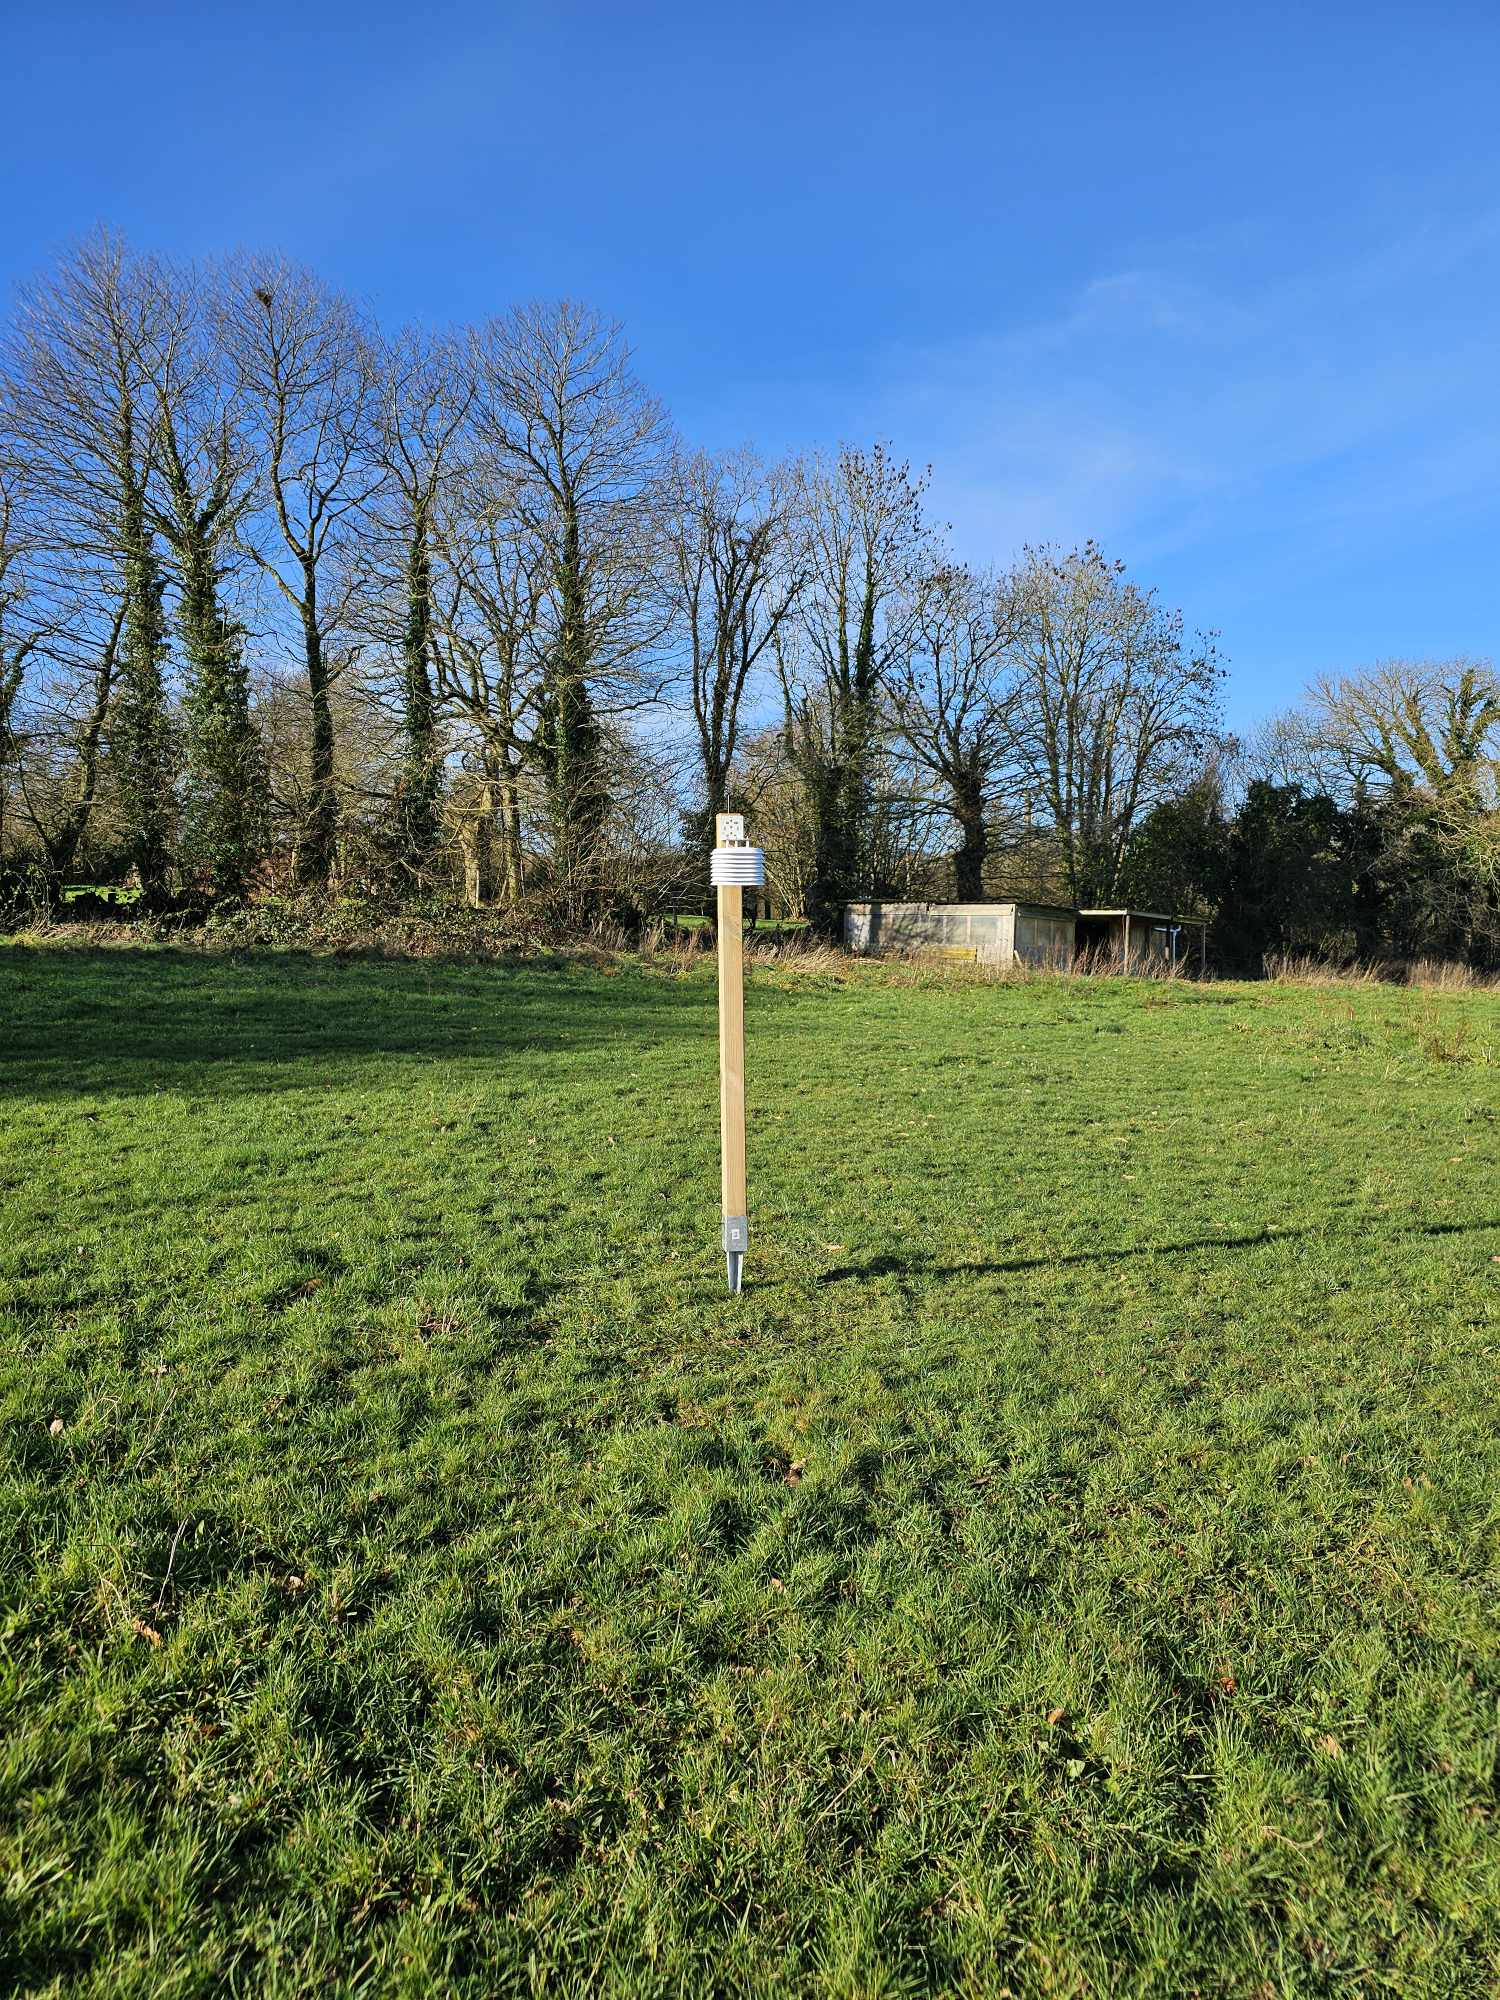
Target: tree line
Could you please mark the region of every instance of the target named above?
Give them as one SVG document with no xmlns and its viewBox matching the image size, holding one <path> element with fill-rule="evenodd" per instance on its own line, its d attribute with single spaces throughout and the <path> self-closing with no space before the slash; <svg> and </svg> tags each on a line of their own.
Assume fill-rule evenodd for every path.
<svg viewBox="0 0 1500 2000">
<path fill-rule="evenodd" d="M 280 257 L 179 266 L 99 234 L 22 291 L 0 357 L 0 873 L 54 895 L 76 880 L 132 880 L 146 907 L 234 901 L 269 891 L 460 897 L 475 905 L 541 904 L 571 926 L 606 912 L 629 919 L 702 896 L 714 814 L 732 803 L 753 817 L 780 905 L 832 934 L 847 899 L 871 893 L 1023 894 L 1090 906 L 1130 896 L 1244 917 L 1256 840 L 1301 840 L 1308 856 L 1298 922 L 1343 937 L 1350 911 L 1329 902 L 1329 880 L 1357 883 L 1359 945 L 1393 936 L 1401 870 L 1419 864 L 1436 881 L 1422 932 L 1483 952 L 1494 810 L 1496 682 L 1480 665 L 1364 676 L 1246 747 L 1224 737 L 1218 650 L 1096 547 L 1030 549 L 989 571 L 958 562 L 927 507 L 927 477 L 877 444 L 786 457 L 693 449 L 639 379 L 620 328 L 578 303 L 520 306 L 473 327 L 385 332 L 351 299 Z"/>
<path fill-rule="evenodd" d="M 1451 959 L 1483 969 L 1500 968 L 1500 681 L 1489 662 L 1461 659 L 1442 661 L 1388 661 L 1360 673 L 1318 677 L 1297 709 L 1270 718 L 1247 742 L 1225 741 L 1187 792 L 1148 814 L 1135 837 L 1124 886 L 1133 894 L 1214 913 L 1216 951 L 1222 963 L 1253 968 L 1270 952 L 1348 961 Z"/>
</svg>

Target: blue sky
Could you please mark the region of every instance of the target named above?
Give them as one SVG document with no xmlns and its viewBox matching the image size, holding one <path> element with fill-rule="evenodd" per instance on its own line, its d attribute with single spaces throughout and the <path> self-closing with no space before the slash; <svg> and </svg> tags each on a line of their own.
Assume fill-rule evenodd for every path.
<svg viewBox="0 0 1500 2000">
<path fill-rule="evenodd" d="M 101 220 L 175 255 L 271 245 L 309 261 L 393 322 L 478 317 L 525 297 L 575 294 L 625 320 L 643 373 L 694 439 L 780 448 L 882 436 L 934 471 L 933 504 L 969 560 L 1004 561 L 1024 540 L 1096 538 L 1197 623 L 1221 628 L 1237 723 L 1289 701 L 1309 674 L 1394 654 L 1500 653 L 1500 7 L 1488 5 L 1110 6 L 677 4 L 171 5 L 12 7 L 4 35 L 12 76 L 0 264 L 7 287 Z"/>
</svg>

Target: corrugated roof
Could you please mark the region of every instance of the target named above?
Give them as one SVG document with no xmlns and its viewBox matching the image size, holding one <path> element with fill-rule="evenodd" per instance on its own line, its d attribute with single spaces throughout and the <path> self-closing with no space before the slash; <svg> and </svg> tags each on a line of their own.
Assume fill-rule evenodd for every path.
<svg viewBox="0 0 1500 2000">
<path fill-rule="evenodd" d="M 1150 921 L 1181 925 L 1185 924 L 1204 925 L 1208 920 L 1203 917 L 1184 916 L 1135 908 L 1080 908 L 1077 913 L 1080 917 L 1140 917 Z"/>
</svg>

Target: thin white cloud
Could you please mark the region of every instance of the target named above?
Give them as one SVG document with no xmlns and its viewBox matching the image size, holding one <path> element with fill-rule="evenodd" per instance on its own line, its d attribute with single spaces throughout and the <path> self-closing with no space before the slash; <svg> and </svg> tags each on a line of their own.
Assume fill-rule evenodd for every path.
<svg viewBox="0 0 1500 2000">
<path fill-rule="evenodd" d="M 1493 407 L 1494 339 L 1489 322 L 1465 311 L 1469 289 L 1500 246 L 1500 216 L 1488 214 L 1421 231 L 1330 268 L 1233 289 L 1143 265 L 1093 279 L 1059 316 L 1012 330 L 890 350 L 883 358 L 874 395 L 876 426 L 936 466 L 934 499 L 968 554 L 1003 556 L 1020 540 L 1098 538 L 1146 550 L 1203 546 L 1239 534 L 1267 561 L 1267 528 L 1284 523 L 1288 547 L 1304 558 L 1309 535 L 1342 542 L 1356 521 L 1393 528 L 1419 508 L 1491 504 L 1500 419 Z"/>
</svg>

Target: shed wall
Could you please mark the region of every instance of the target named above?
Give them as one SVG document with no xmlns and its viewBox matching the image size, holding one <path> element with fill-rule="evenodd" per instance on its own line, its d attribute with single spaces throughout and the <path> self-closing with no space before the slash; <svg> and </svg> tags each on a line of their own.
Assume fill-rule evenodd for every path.
<svg viewBox="0 0 1500 2000">
<path fill-rule="evenodd" d="M 1067 963 L 1072 959 L 1074 918 L 1070 912 L 1017 903 L 952 905 L 878 902 L 847 906 L 844 933 L 850 949 L 863 953 L 933 950 L 972 951 L 983 962 L 1009 965 L 1019 959 L 1032 964 Z"/>
<path fill-rule="evenodd" d="M 1035 965 L 1070 965 L 1075 948 L 1076 917 L 1070 912 L 1018 905 L 1014 907 L 1014 958 Z"/>
</svg>

